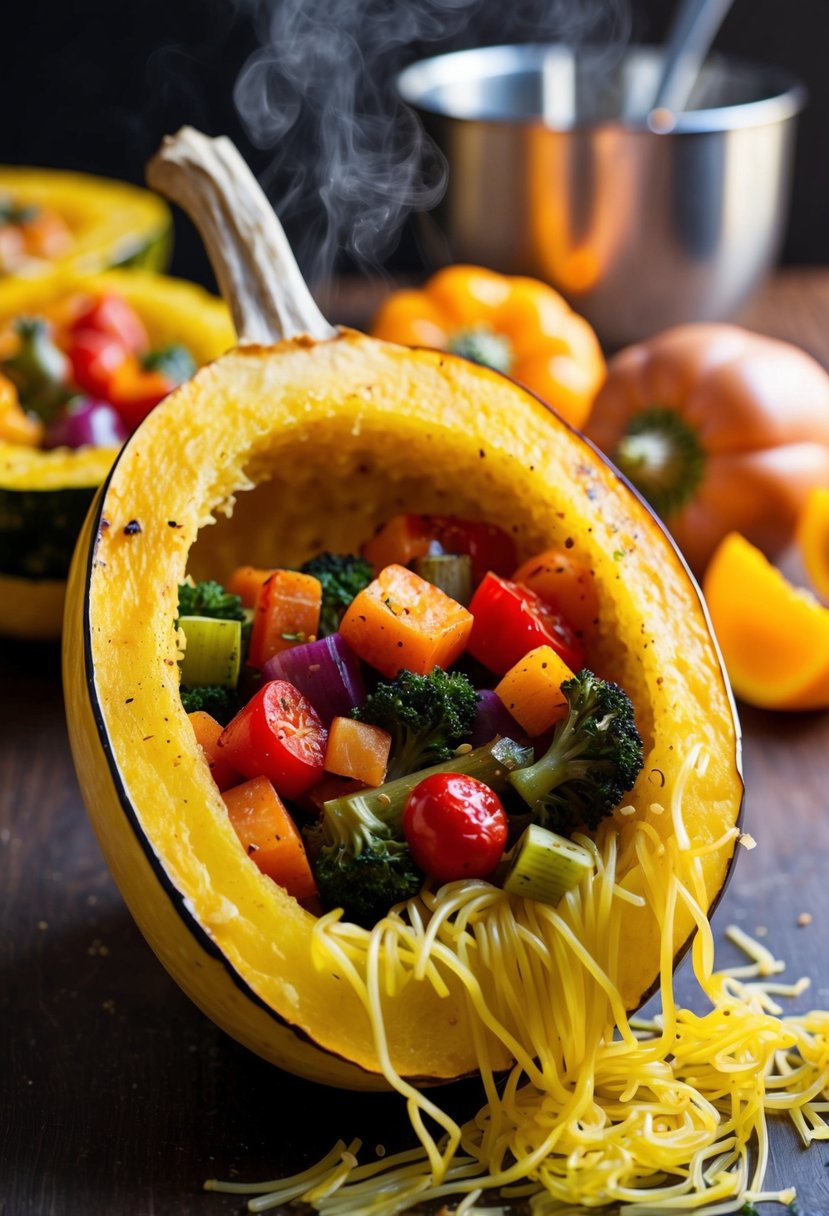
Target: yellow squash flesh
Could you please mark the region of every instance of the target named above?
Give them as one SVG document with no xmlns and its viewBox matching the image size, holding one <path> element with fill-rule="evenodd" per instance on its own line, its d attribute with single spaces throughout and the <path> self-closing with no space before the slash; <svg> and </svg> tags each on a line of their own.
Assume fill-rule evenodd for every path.
<svg viewBox="0 0 829 1216">
<path fill-rule="evenodd" d="M 66 510 L 66 500 L 61 501 L 60 491 L 86 491 L 87 497 L 77 521 L 78 527 L 84 511 L 113 463 L 117 450 L 93 448 L 41 450 L 0 442 L 0 635 L 31 639 L 58 638 L 61 629 L 66 577 L 28 577 L 3 566 L 2 530 L 19 527 L 31 532 L 33 549 L 48 534 L 50 522 Z M 117 293 L 131 304 L 145 323 L 151 347 L 183 342 L 199 366 L 231 348 L 236 337 L 226 304 L 195 284 L 140 270 L 114 270 L 92 276 L 57 271 L 49 277 L 31 280 L 9 279 L 0 283 L 0 331 L 15 317 L 40 314 L 75 292 Z M 64 549 L 64 574 L 68 567 L 76 532 L 63 525 L 54 529 Z"/>
<path fill-rule="evenodd" d="M 83 793 L 105 854 L 131 911 L 157 954 L 183 988 L 227 1032 L 278 1066 L 318 1081 L 366 1089 L 382 1086 L 368 1019 L 349 985 L 311 961 L 312 915 L 263 875 L 240 848 L 178 696 L 176 587 L 187 573 L 224 579 L 235 564 L 295 564 L 322 548 L 351 551 L 382 521 L 400 511 L 445 512 L 489 520 L 512 530 L 522 558 L 564 542 L 596 571 L 601 627 L 589 657 L 595 670 L 620 682 L 633 697 L 646 746 L 646 764 L 631 801 L 661 835 L 673 831 L 670 814 L 651 815 L 650 804 L 668 798 L 691 742 L 700 741 L 711 759 L 684 803 L 685 824 L 694 842 L 714 842 L 737 820 L 741 803 L 738 736 L 732 706 L 699 593 L 659 524 L 586 442 L 526 392 L 494 372 L 436 352 L 413 351 L 346 332 L 331 340 L 292 339 L 270 347 L 244 346 L 211 364 L 159 406 L 127 444 L 87 521 L 72 565 L 64 633 L 64 674 L 70 737 Z M 411 983 L 386 1005 L 392 1059 L 401 1074 L 430 1081 L 453 1078 L 477 1069 L 460 993 L 439 1000 L 427 984 Z M 660 930 L 650 910 L 626 904 L 624 998 L 631 1009 L 652 989 L 659 967 Z M 726 881 L 734 840 L 703 855 L 706 892 L 712 904 Z M 673 950 L 679 953 L 693 932 L 691 917 L 679 910 Z M 632 870 L 623 881 L 636 890 L 639 876 Z"/>
</svg>

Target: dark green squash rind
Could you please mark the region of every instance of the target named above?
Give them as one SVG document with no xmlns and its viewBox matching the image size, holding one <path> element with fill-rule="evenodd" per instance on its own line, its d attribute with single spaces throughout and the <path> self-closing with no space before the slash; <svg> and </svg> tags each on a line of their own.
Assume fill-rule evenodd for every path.
<svg viewBox="0 0 829 1216">
<path fill-rule="evenodd" d="M 0 573 L 29 579 L 66 579 L 73 549 L 97 487 L 82 487 L 43 490 L 0 488 Z"/>
</svg>

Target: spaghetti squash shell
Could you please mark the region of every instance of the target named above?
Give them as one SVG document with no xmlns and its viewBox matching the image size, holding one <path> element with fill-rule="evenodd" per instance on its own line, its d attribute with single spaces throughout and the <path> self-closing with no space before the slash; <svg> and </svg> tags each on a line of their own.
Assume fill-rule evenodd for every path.
<svg viewBox="0 0 829 1216">
<path fill-rule="evenodd" d="M 71 570 L 64 635 L 64 672 L 69 730 L 79 779 L 100 843 L 128 905 L 154 951 L 181 986 L 227 1032 L 274 1064 L 313 1080 L 354 1088 L 384 1087 L 368 1016 L 349 983 L 313 950 L 314 917 L 260 872 L 240 848 L 178 696 L 177 587 L 185 576 L 225 578 L 237 563 L 294 565 L 323 548 L 351 551 L 396 511 L 441 512 L 488 520 L 512 531 L 522 559 L 554 544 L 565 544 L 593 570 L 600 601 L 599 626 L 590 643 L 590 666 L 622 684 L 633 698 L 645 743 L 646 763 L 629 802 L 665 840 L 674 829 L 671 815 L 652 810 L 667 803 L 690 745 L 701 743 L 709 763 L 683 799 L 683 823 L 694 844 L 724 843 L 701 856 L 707 905 L 713 906 L 729 872 L 742 796 L 738 733 L 733 706 L 698 589 L 660 524 L 592 447 L 531 395 L 499 374 L 441 353 L 409 350 L 344 330 L 328 341 L 297 337 L 272 346 L 244 345 L 209 365 L 157 407 L 123 450 L 88 516 Z M 439 998 L 427 983 L 412 981 L 383 1003 L 393 1063 L 400 1073 L 422 1083 L 448 1080 L 477 1070 L 463 991 Z M 660 928 L 650 908 L 622 905 L 622 994 L 627 1008 L 636 1008 L 655 985 L 660 963 Z M 689 912 L 678 909 L 672 952 L 679 955 L 694 931 Z M 642 886 L 633 862 L 621 882 L 635 892 Z"/>
</svg>

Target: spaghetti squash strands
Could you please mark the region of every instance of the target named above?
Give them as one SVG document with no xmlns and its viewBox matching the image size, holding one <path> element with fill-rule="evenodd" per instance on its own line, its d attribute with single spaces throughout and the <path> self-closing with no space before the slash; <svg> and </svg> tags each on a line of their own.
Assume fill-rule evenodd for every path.
<svg viewBox="0 0 829 1216">
<path fill-rule="evenodd" d="M 570 1204 L 590 1209 L 617 1203 L 626 1216 L 706 1210 L 707 1216 L 736 1212 L 747 1202 L 790 1202 L 794 1192 L 762 1190 L 768 1154 L 767 1113 L 787 1113 L 805 1143 L 829 1137 L 829 1011 L 782 1018 L 771 994 L 797 995 L 804 987 L 771 981 L 782 966 L 767 949 L 734 928 L 728 934 L 752 961 L 746 966 L 715 972 L 713 938 L 705 910 L 702 856 L 739 835 L 736 827 L 719 841 L 693 847 L 683 821 L 683 798 L 706 766 L 703 750 L 692 745 L 669 803 L 675 834 L 665 842 L 646 821 L 621 815 L 601 826 L 595 838 L 577 837 L 594 855 L 595 869 L 555 907 L 514 897 L 482 881 L 451 883 L 393 910 L 372 930 L 360 929 L 332 915 L 320 918 L 314 936 L 315 965 L 335 968 L 357 992 L 368 1016 L 385 1079 L 405 1098 L 420 1148 L 363 1166 L 338 1145 L 316 1172 L 262 1187 L 264 1205 L 276 1195 L 298 1194 L 327 1216 L 390 1216 L 423 1201 L 452 1198 L 470 1213 L 483 1190 L 500 1190 L 504 1198 L 529 1198 L 533 1216 L 549 1216 Z M 487 1104 L 464 1127 L 459 1126 L 393 1068 L 387 1046 L 382 997 L 420 981 L 446 992 L 451 982 L 461 984 Z M 619 928 L 620 910 L 632 897 L 616 880 L 619 858 L 635 855 L 642 871 L 644 897 L 659 921 L 662 942 L 661 1015 L 648 1022 L 627 1017 L 617 981 L 623 957 Z M 692 955 L 696 979 L 711 1008 L 701 1015 L 675 1005 L 672 986 L 674 921 L 684 907 L 698 928 Z M 495 1073 L 505 1049 L 516 1062 L 505 1079 Z"/>
</svg>

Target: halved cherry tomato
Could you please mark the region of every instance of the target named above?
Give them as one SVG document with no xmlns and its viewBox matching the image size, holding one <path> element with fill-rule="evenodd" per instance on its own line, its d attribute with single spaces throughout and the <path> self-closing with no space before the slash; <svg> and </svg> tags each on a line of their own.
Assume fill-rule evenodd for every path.
<svg viewBox="0 0 829 1216">
<path fill-rule="evenodd" d="M 363 546 L 363 554 L 374 566 L 377 572 L 391 564 L 407 565 L 415 559 L 431 553 L 464 554 L 471 558 L 473 584 L 477 584 L 489 570 L 506 575 L 514 569 L 517 561 L 514 540 L 498 526 L 484 521 L 467 520 L 457 516 L 405 514 L 393 517 Z"/>
<path fill-rule="evenodd" d="M 410 792 L 403 811 L 402 827 L 415 864 L 427 874 L 441 881 L 485 877 L 492 872 L 503 854 L 508 834 L 507 817 L 498 795 L 484 783 L 466 774 L 442 772 L 427 777 Z"/>
<path fill-rule="evenodd" d="M 474 594 L 469 609 L 475 619 L 466 649 L 491 671 L 503 675 L 530 651 L 541 645 L 550 645 L 572 671 L 576 671 L 583 666 L 585 655 L 584 647 L 576 631 L 564 617 L 527 587 L 516 584 L 489 571 Z"/>
<path fill-rule="evenodd" d="M 89 329 L 117 340 L 125 350 L 134 354 L 139 354 L 147 350 L 149 343 L 147 331 L 142 320 L 131 305 L 121 296 L 109 293 L 91 299 L 88 305 L 75 317 L 71 329 L 73 335 Z"/>
<path fill-rule="evenodd" d="M 288 681 L 274 680 L 265 684 L 229 723 L 218 740 L 217 749 L 237 771 L 246 777 L 266 776 L 281 796 L 295 797 L 314 785 L 323 774 L 327 732 L 321 720 L 307 699 Z"/>
</svg>

